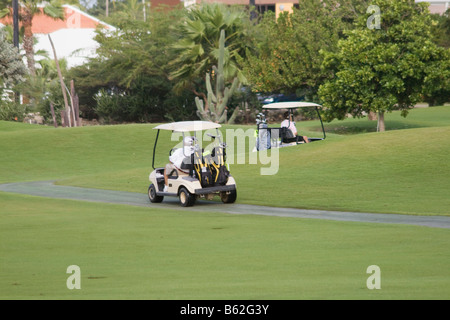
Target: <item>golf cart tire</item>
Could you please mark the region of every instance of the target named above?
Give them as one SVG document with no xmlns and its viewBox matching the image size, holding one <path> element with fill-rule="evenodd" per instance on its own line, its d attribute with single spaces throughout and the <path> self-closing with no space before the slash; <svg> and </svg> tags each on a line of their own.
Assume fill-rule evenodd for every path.
<svg viewBox="0 0 450 320">
<path fill-rule="evenodd" d="M 228 192 L 222 192 L 220 193 L 220 197 L 223 203 L 233 203 L 235 202 L 237 197 L 237 193 L 235 189 Z"/>
<path fill-rule="evenodd" d="M 191 194 L 185 187 L 181 187 L 179 193 L 179 198 L 181 206 L 186 207 L 194 206 L 196 198 L 195 195 Z"/>
<path fill-rule="evenodd" d="M 152 203 L 159 203 L 163 201 L 164 197 L 162 196 L 158 196 L 156 193 L 156 189 L 153 183 L 149 186 L 148 193 L 149 198 Z"/>
</svg>

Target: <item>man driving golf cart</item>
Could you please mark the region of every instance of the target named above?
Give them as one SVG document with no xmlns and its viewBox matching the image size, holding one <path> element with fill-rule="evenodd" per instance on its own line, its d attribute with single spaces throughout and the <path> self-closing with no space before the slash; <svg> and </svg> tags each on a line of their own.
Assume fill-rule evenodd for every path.
<svg viewBox="0 0 450 320">
<path fill-rule="evenodd" d="M 165 186 L 164 187 L 163 192 L 168 192 L 168 184 L 169 176 L 176 170 L 180 171 L 188 175 L 189 171 L 184 164 L 189 164 L 191 160 L 191 156 L 194 152 L 194 147 L 193 145 L 194 141 L 194 137 L 188 137 L 183 138 L 183 147 L 175 149 L 169 157 L 169 163 L 166 164 L 164 171 L 164 182 Z"/>
<path fill-rule="evenodd" d="M 267 104 L 262 107 L 267 111 L 287 109 L 289 111 L 285 113 L 284 112 L 285 118 L 279 127 L 273 126 L 269 126 L 263 112 L 259 114 L 256 120 L 257 127 L 255 131 L 256 143 L 254 151 L 256 151 L 273 148 L 278 148 L 298 145 L 315 141 L 320 141 L 325 139 L 326 135 L 319 109 L 320 105 L 311 102 L 297 101 L 290 102 L 279 102 Z M 296 108 L 311 108 L 315 108 L 322 129 L 323 137 L 315 137 L 297 136 L 297 130 L 293 121 L 293 118 L 288 115 L 292 114 Z"/>
<path fill-rule="evenodd" d="M 303 142 L 308 143 L 310 142 L 307 136 L 301 136 L 303 135 L 298 136 L 298 132 L 294 121 L 293 120 L 293 116 L 291 112 L 287 111 L 283 113 L 284 119 L 281 124 L 281 128 L 288 128 L 282 136 L 283 142 L 287 143 L 292 142 L 298 142 L 305 141 Z"/>
</svg>

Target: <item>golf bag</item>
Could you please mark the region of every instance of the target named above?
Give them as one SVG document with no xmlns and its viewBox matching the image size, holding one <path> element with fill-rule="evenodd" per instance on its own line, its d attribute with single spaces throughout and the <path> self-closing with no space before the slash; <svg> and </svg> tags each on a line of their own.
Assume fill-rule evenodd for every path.
<svg viewBox="0 0 450 320">
<path fill-rule="evenodd" d="M 212 175 L 214 185 L 224 185 L 228 182 L 228 178 L 230 174 L 225 165 L 225 161 L 226 157 L 225 149 L 221 146 L 215 147 L 212 151 L 211 156 L 208 157 L 207 162 L 209 165 Z"/>
<path fill-rule="evenodd" d="M 256 148 L 258 151 L 262 150 L 271 149 L 271 134 L 269 130 L 267 128 L 269 127 L 265 124 L 263 124 L 256 132 Z"/>
<path fill-rule="evenodd" d="M 200 182 L 203 188 L 207 187 L 211 187 L 213 184 L 213 180 L 211 170 L 209 165 L 205 163 L 201 150 L 195 150 L 192 156 L 193 156 L 193 165 L 195 174 L 197 178 Z"/>
<path fill-rule="evenodd" d="M 255 131 L 256 143 L 256 148 L 258 151 L 267 149 L 271 149 L 271 134 L 268 128 L 268 127 L 265 116 L 262 112 L 257 115 L 256 121 L 257 125 L 257 130 Z"/>
</svg>

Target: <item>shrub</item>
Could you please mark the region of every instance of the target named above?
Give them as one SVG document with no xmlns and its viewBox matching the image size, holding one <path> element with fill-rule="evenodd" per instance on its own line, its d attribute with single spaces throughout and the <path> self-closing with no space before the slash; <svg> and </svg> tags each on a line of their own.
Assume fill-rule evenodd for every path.
<svg viewBox="0 0 450 320">
<path fill-rule="evenodd" d="M 24 119 L 27 111 L 25 105 L 22 105 L 18 103 L 7 101 L 1 101 L 0 99 L 0 120 L 11 121 L 18 121 L 22 122 Z"/>
</svg>

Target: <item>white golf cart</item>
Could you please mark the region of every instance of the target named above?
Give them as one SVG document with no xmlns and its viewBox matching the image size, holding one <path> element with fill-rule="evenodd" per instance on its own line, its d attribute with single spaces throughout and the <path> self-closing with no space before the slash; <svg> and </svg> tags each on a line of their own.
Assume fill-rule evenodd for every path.
<svg viewBox="0 0 450 320">
<path fill-rule="evenodd" d="M 253 151 L 257 151 L 267 149 L 299 145 L 305 143 L 298 137 L 294 137 L 291 131 L 286 127 L 276 126 L 278 127 L 269 127 L 264 113 L 260 113 L 257 117 L 256 124 L 257 122 L 257 128 L 255 133 L 256 137 L 256 145 Z M 294 110 L 298 108 L 315 108 L 316 111 L 321 124 L 323 136 L 319 138 L 312 137 L 308 137 L 309 142 L 324 140 L 326 136 L 321 116 L 319 110 L 320 105 L 312 102 L 305 102 L 296 101 L 292 102 L 285 102 L 271 103 L 263 106 L 263 109 L 270 110 L 278 110 L 287 109 L 293 117 Z"/>
<path fill-rule="evenodd" d="M 151 202 L 156 203 L 162 202 L 165 196 L 170 196 L 179 197 L 180 204 L 185 207 L 194 205 L 197 198 L 211 200 L 215 195 L 219 195 L 223 203 L 234 203 L 237 197 L 236 184 L 234 179 L 229 172 L 225 164 L 226 156 L 226 144 L 222 142 L 219 129 L 221 125 L 216 123 L 205 121 L 183 121 L 159 125 L 154 128 L 158 130 L 153 150 L 152 166 L 154 170 L 150 173 L 149 178 L 151 183 L 148 189 L 148 195 Z M 166 130 L 174 132 L 181 133 L 184 141 L 186 137 L 190 136 L 190 132 L 195 133 L 191 140 L 194 141 L 190 147 L 191 152 L 186 152 L 183 145 L 183 151 L 184 159 L 180 168 L 175 168 L 170 172 L 166 172 L 168 180 L 167 190 L 164 190 L 165 184 L 165 180 L 164 175 L 165 167 L 159 167 L 155 168 L 155 158 L 156 148 L 160 130 Z M 216 128 L 215 135 L 208 133 L 206 134 L 214 139 L 211 149 L 207 155 L 200 147 L 196 133 Z M 175 149 L 169 151 L 170 156 Z M 168 162 L 167 155 L 164 161 Z M 198 138 L 202 140 L 202 135 Z"/>
</svg>

